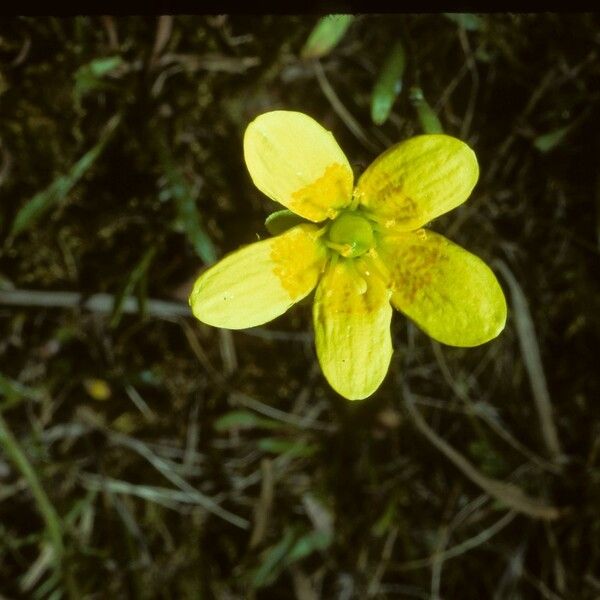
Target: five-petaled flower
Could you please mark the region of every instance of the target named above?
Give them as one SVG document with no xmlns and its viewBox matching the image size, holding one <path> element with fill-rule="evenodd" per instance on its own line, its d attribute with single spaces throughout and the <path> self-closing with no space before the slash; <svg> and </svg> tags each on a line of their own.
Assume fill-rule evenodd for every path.
<svg viewBox="0 0 600 600">
<path fill-rule="evenodd" d="M 317 355 L 326 379 L 337 392 L 348 399 L 364 399 L 379 387 L 387 372 L 392 354 L 390 326 L 393 307 L 402 312 L 434 339 L 451 346 L 473 347 L 495 338 L 506 325 L 506 301 L 496 277 L 482 260 L 442 236 L 422 226 L 466 201 L 476 183 L 479 171 L 475 154 L 464 142 L 445 134 L 415 136 L 386 150 L 364 171 L 355 187 L 351 166 L 332 134 L 303 112 L 273 111 L 258 116 L 245 130 L 244 157 L 253 182 L 261 191 L 297 215 L 299 223 L 274 237 L 256 242 L 231 253 L 198 277 L 189 300 L 194 314 L 202 323 L 235 330 L 261 325 L 277 317 L 316 288 L 313 315 Z"/>
</svg>

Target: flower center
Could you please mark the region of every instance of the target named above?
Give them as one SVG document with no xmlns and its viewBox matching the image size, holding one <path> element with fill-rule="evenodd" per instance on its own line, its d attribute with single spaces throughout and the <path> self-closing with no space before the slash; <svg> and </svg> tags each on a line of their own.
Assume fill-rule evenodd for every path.
<svg viewBox="0 0 600 600">
<path fill-rule="evenodd" d="M 365 253 L 374 246 L 375 241 L 372 227 L 370 223 L 366 218 L 354 213 L 342 213 L 333 221 L 329 228 L 328 233 L 329 246 L 339 252 L 342 256 L 350 258 L 358 257 Z"/>
</svg>

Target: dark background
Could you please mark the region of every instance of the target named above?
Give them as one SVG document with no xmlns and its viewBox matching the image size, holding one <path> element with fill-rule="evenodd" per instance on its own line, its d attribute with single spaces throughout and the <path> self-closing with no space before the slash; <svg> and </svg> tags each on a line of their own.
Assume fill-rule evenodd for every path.
<svg viewBox="0 0 600 600">
<path fill-rule="evenodd" d="M 600 597 L 600 379 L 598 363 L 600 332 L 600 129 L 600 31 L 598 15 L 542 14 L 491 14 L 467 18 L 438 15 L 358 15 L 339 44 L 319 59 L 323 74 L 300 54 L 318 16 L 248 16 L 5 18 L 0 24 L 0 415 L 0 594 L 7 598 L 299 598 L 587 599 Z M 215 258 L 267 234 L 262 222 L 277 207 L 253 186 L 243 163 L 242 132 L 256 114 L 277 108 L 304 111 L 332 131 L 358 174 L 389 145 L 423 131 L 408 89 L 418 85 L 447 132 L 467 141 L 476 151 L 482 176 L 469 202 L 435 221 L 432 227 L 483 258 L 497 272 L 510 304 L 506 329 L 496 340 L 472 350 L 440 346 L 396 313 L 393 320 L 394 356 L 386 382 L 373 397 L 353 404 L 334 394 L 321 375 L 313 348 L 309 301 L 256 331 L 230 333 L 203 326 L 184 313 L 190 287 L 200 270 Z M 382 63 L 398 39 L 407 51 L 403 87 L 388 121 L 377 127 L 370 118 L 371 94 Z M 45 491 L 60 532 L 50 536 L 33 480 Z M 143 311 L 128 311 L 125 296 L 141 298 Z M 159 315 L 154 299 L 170 301 Z M 106 293 L 90 310 L 85 301 Z M 559 453 L 547 440 L 556 431 Z M 18 446 L 26 466 L 10 451 Z M 54 292 L 80 293 L 68 300 Z"/>
</svg>

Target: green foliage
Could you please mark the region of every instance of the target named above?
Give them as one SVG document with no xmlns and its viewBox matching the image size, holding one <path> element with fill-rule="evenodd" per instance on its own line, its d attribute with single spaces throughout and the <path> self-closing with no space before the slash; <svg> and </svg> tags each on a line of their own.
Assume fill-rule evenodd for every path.
<svg viewBox="0 0 600 600">
<path fill-rule="evenodd" d="M 284 562 L 293 545 L 295 537 L 295 531 L 290 527 L 286 528 L 282 537 L 279 542 L 266 551 L 259 567 L 251 574 L 251 586 L 256 589 L 266 586 L 274 581 L 284 568 Z"/>
<path fill-rule="evenodd" d="M 568 126 L 561 127 L 542 135 L 538 136 L 534 139 L 534 145 L 540 152 L 545 153 L 549 152 L 561 143 L 572 127 L 571 125 L 566 125 Z"/>
<path fill-rule="evenodd" d="M 427 134 L 443 133 L 443 129 L 440 121 L 436 114 L 425 99 L 421 89 L 417 87 L 412 87 L 410 91 L 410 100 L 412 104 L 416 109 L 417 115 L 422 131 Z"/>
<path fill-rule="evenodd" d="M 271 438 L 262 438 L 258 440 L 257 445 L 263 451 L 275 454 L 285 454 L 291 457 L 309 457 L 314 455 L 319 449 L 318 445 L 312 444 L 305 440 L 301 439 Z"/>
<path fill-rule="evenodd" d="M 10 232 L 11 237 L 16 236 L 35 225 L 41 217 L 57 205 L 66 201 L 69 194 L 74 187 L 98 159 L 111 139 L 120 121 L 120 117 L 113 117 L 106 126 L 98 142 L 76 162 L 67 174 L 59 177 L 44 190 L 33 197 L 18 211 L 13 221 Z"/>
<path fill-rule="evenodd" d="M 110 321 L 110 327 L 117 327 L 121 319 L 126 298 L 131 295 L 137 285 L 141 293 L 138 298 L 138 305 L 142 316 L 145 312 L 145 304 L 146 298 L 144 285 L 146 274 L 157 251 L 157 246 L 150 246 L 131 272 L 121 289 L 121 291 L 116 295 Z"/>
<path fill-rule="evenodd" d="M 326 550 L 332 542 L 332 536 L 324 531 L 315 531 L 303 532 L 299 527 L 287 526 L 279 542 L 269 548 L 263 555 L 260 566 L 251 575 L 251 586 L 255 589 L 262 588 L 274 582 L 285 569 L 296 562 L 316 552 L 321 552 Z"/>
<path fill-rule="evenodd" d="M 0 396 L 4 396 L 9 404 L 16 403 L 20 397 L 35 401 L 40 401 L 43 397 L 43 393 L 39 390 L 32 388 L 12 379 L 7 377 L 0 373 Z"/>
<path fill-rule="evenodd" d="M 390 113 L 395 100 L 402 90 L 403 77 L 406 63 L 406 58 L 404 48 L 401 42 L 397 41 L 394 45 L 387 56 L 384 62 L 373 89 L 371 100 L 371 118 L 375 124 L 380 125 L 386 121 Z"/>
<path fill-rule="evenodd" d="M 341 40 L 352 23 L 354 19 L 353 15 L 333 14 L 322 17 L 316 24 L 308 38 L 301 52 L 302 59 L 313 59 L 320 58 L 328 54 Z"/>
<path fill-rule="evenodd" d="M 119 56 L 110 56 L 92 60 L 91 62 L 80 67 L 75 73 L 74 78 L 75 80 L 74 89 L 75 100 L 78 104 L 86 94 L 99 89 L 106 89 L 107 83 L 104 78 L 124 65 L 124 60 Z"/>
<path fill-rule="evenodd" d="M 256 413 L 246 410 L 237 410 L 226 413 L 217 419 L 212 426 L 219 432 L 224 432 L 232 430 L 246 429 L 263 428 L 272 429 L 279 428 L 280 424 L 273 420 L 258 416 Z"/>
<path fill-rule="evenodd" d="M 207 264 L 215 262 L 217 256 L 214 245 L 202 223 L 200 210 L 198 210 L 197 201 L 200 191 L 197 186 L 192 186 L 180 170 L 163 142 L 160 149 L 161 160 L 166 176 L 166 184 L 161 191 L 161 199 L 174 201 L 176 207 L 177 217 L 175 228 L 184 231 L 188 240 L 194 249 L 196 254 Z"/>
</svg>

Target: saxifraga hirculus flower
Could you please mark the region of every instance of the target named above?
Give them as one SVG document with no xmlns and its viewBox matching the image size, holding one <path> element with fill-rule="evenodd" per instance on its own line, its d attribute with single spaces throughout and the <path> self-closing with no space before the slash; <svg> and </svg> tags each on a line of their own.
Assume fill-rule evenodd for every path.
<svg viewBox="0 0 600 600">
<path fill-rule="evenodd" d="M 261 325 L 275 318 L 316 289 L 313 310 L 316 352 L 326 379 L 339 394 L 351 400 L 368 397 L 379 387 L 387 372 L 392 354 L 390 327 L 393 307 L 401 311 L 432 338 L 449 346 L 474 347 L 495 338 L 506 325 L 506 299 L 494 274 L 482 260 L 423 225 L 467 200 L 480 174 L 475 154 L 464 142 L 444 134 L 415 136 L 386 150 L 363 172 L 355 188 L 351 166 L 331 133 L 306 114 L 290 111 L 271 111 L 258 116 L 245 130 L 244 157 L 253 182 L 262 192 L 288 209 L 274 216 L 293 225 L 280 234 L 234 251 L 203 273 L 195 283 L 189 300 L 194 314 L 201 322 L 222 328 L 241 329 Z"/>
</svg>

